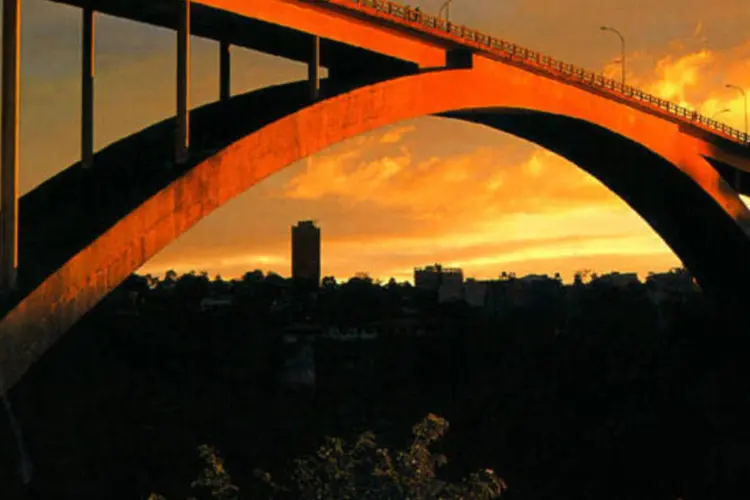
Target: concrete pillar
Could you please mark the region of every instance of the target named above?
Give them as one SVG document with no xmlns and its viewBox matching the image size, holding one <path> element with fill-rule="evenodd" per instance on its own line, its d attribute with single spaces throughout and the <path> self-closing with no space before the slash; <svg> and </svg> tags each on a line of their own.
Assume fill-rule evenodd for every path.
<svg viewBox="0 0 750 500">
<path fill-rule="evenodd" d="M 220 101 L 226 101 L 230 99 L 231 95 L 231 62 L 230 43 L 222 41 L 220 43 Z"/>
<path fill-rule="evenodd" d="M 21 9 L 20 0 L 3 0 L 2 39 L 2 115 L 1 136 L 2 157 L 0 168 L 0 229 L 1 233 L 0 266 L 0 290 L 9 291 L 16 288 L 18 261 L 18 176 L 19 154 L 19 110 L 20 54 L 20 19 Z"/>
<path fill-rule="evenodd" d="M 181 164 L 187 161 L 189 146 L 189 104 L 190 82 L 190 0 L 178 0 L 177 41 L 177 119 L 175 149 L 175 164 Z"/>
<path fill-rule="evenodd" d="M 82 35 L 82 87 L 81 110 L 81 161 L 84 168 L 92 166 L 93 162 L 94 107 L 94 90 L 95 58 L 94 51 L 95 11 L 89 7 L 84 7 L 83 12 Z"/>
<path fill-rule="evenodd" d="M 318 36 L 314 36 L 312 42 L 311 58 L 308 64 L 308 78 L 310 86 L 310 94 L 311 100 L 315 101 L 319 98 L 320 90 L 320 39 Z"/>
</svg>

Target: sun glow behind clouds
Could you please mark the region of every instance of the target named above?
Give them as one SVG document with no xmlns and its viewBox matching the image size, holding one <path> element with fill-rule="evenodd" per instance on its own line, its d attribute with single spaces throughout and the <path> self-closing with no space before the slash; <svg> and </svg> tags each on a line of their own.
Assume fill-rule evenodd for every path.
<svg viewBox="0 0 750 500">
<path fill-rule="evenodd" d="M 168 269 L 172 269 L 178 273 L 186 273 L 192 271 L 199 271 L 210 270 L 217 274 L 221 274 L 228 278 L 238 277 L 246 270 L 252 270 L 258 267 L 265 269 L 271 269 L 285 265 L 289 265 L 289 259 L 284 256 L 276 255 L 236 254 L 213 258 L 204 258 L 192 260 L 177 260 L 170 262 Z M 158 275 L 164 272 L 164 266 L 149 263 L 139 271 L 143 273 L 149 273 Z M 229 269 L 229 274 L 223 274 Z M 240 269 L 239 274 L 236 270 Z"/>
</svg>

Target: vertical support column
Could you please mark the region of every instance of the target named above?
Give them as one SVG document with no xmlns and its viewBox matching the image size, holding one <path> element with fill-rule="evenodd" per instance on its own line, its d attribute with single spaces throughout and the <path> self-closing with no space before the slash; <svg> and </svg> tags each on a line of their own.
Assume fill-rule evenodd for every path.
<svg viewBox="0 0 750 500">
<path fill-rule="evenodd" d="M 220 101 L 226 101 L 230 99 L 231 95 L 231 62 L 230 43 L 221 40 L 220 45 Z"/>
<path fill-rule="evenodd" d="M 311 100 L 315 101 L 319 98 L 320 90 L 320 39 L 318 36 L 314 36 L 312 42 L 311 58 L 308 64 L 308 77 L 310 88 L 310 96 Z"/>
<path fill-rule="evenodd" d="M 92 167 L 93 161 L 94 98 L 94 76 L 95 72 L 94 39 L 94 19 L 95 13 L 93 9 L 85 6 L 83 10 L 82 43 L 82 87 L 81 110 L 81 161 L 84 168 Z"/>
<path fill-rule="evenodd" d="M 178 0 L 177 47 L 177 119 L 175 149 L 175 164 L 181 164 L 187 161 L 189 146 L 189 103 L 190 81 L 190 0 Z"/>
<path fill-rule="evenodd" d="M 0 169 L 0 234 L 2 239 L 0 253 L 0 291 L 10 291 L 16 288 L 18 261 L 18 176 L 19 154 L 19 110 L 20 56 L 20 0 L 3 0 L 2 39 L 2 110 L 1 141 L 2 153 Z"/>
</svg>

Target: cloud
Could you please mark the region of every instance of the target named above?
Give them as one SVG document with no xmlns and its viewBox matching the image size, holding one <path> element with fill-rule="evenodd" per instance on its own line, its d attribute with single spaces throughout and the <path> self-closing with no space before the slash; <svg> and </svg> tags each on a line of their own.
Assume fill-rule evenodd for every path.
<svg viewBox="0 0 750 500">
<path fill-rule="evenodd" d="M 196 256 L 188 260 L 177 259 L 158 262 L 150 262 L 141 268 L 140 273 L 159 275 L 168 270 L 173 270 L 179 274 L 187 273 L 193 271 L 200 272 L 206 270 L 211 270 L 218 274 L 225 273 L 226 279 L 240 276 L 247 271 L 257 269 L 265 270 L 270 269 L 277 269 L 290 266 L 290 261 L 287 256 L 277 255 L 260 255 L 247 253 L 217 256 L 213 258 L 201 258 Z"/>
<path fill-rule="evenodd" d="M 716 61 L 714 56 L 709 50 L 703 50 L 675 59 L 669 55 L 658 61 L 655 70 L 658 79 L 653 84 L 646 86 L 645 90 L 662 98 L 682 104 L 688 103 L 689 91 L 700 91 L 700 74 L 708 69 Z"/>
<path fill-rule="evenodd" d="M 518 163 L 508 165 L 503 156 L 504 148 L 479 148 L 444 158 L 427 156 L 419 160 L 404 146 L 396 154 L 385 154 L 365 162 L 362 151 L 345 151 L 340 154 L 321 157 L 309 162 L 304 170 L 286 184 L 284 194 L 287 198 L 315 200 L 334 198 L 346 205 L 354 203 L 369 202 L 376 206 L 406 210 L 412 218 L 433 222 L 438 228 L 447 216 L 452 219 L 460 218 L 465 225 L 491 217 L 507 216 L 517 213 L 558 213 L 595 205 L 610 206 L 619 204 L 609 191 L 595 179 L 562 158 L 542 149 L 533 150 L 528 158 Z"/>
<path fill-rule="evenodd" d="M 400 143 L 405 135 L 413 131 L 417 128 L 413 125 L 410 125 L 392 129 L 383 134 L 380 140 L 380 144 L 387 144 Z"/>
<path fill-rule="evenodd" d="M 744 129 L 744 99 L 740 93 L 726 87 L 727 82 L 750 90 L 750 39 L 721 51 L 707 48 L 708 40 L 704 33 L 703 23 L 699 21 L 691 34 L 685 38 L 673 40 L 669 47 L 669 53 L 665 54 L 662 50 L 632 52 L 626 55 L 628 68 L 627 77 L 628 83 L 654 95 L 672 101 L 710 117 L 725 109 L 730 110 L 716 117 L 736 128 Z M 612 61 L 606 64 L 603 71 L 606 76 L 620 79 L 620 63 Z"/>
</svg>

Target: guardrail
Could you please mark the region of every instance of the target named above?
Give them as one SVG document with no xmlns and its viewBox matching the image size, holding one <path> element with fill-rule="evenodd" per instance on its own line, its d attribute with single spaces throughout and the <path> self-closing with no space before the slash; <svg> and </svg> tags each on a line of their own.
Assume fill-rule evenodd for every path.
<svg viewBox="0 0 750 500">
<path fill-rule="evenodd" d="M 647 106 L 658 112 L 673 116 L 744 145 L 750 145 L 750 135 L 696 112 L 612 79 L 512 43 L 422 12 L 418 9 L 387 0 L 317 0 L 317 2 L 333 4 L 396 22 L 478 50 L 504 59 L 518 66 L 543 72 L 555 78 L 619 98 Z"/>
</svg>

